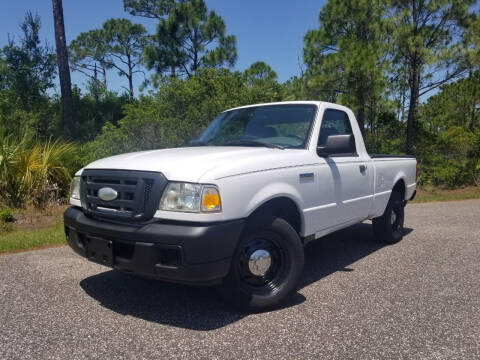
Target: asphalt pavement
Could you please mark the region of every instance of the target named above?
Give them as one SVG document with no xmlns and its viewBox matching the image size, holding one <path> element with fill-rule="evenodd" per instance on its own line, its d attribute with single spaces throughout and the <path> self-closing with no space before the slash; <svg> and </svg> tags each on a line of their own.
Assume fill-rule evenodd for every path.
<svg viewBox="0 0 480 360">
<path fill-rule="evenodd" d="M 293 298 L 282 309 L 258 314 L 243 314 L 233 311 L 220 300 L 214 289 L 189 287 L 132 277 L 89 262 L 73 253 L 68 247 L 62 247 L 0 256 L 0 359 L 165 359 L 170 358 L 203 359 L 387 359 L 480 359 L 480 200 L 407 205 L 406 213 L 406 234 L 402 242 L 391 246 L 381 246 L 374 240 L 371 225 L 367 223 L 356 225 L 306 246 L 306 266 L 303 284 Z"/>
</svg>

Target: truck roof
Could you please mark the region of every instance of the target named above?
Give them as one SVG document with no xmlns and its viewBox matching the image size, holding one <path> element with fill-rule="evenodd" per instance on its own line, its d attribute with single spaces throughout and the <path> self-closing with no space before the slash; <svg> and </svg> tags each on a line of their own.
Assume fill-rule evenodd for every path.
<svg viewBox="0 0 480 360">
<path fill-rule="evenodd" d="M 338 104 L 328 103 L 330 102 L 316 101 L 310 100 L 308 101 L 286 101 L 276 102 L 264 103 L 254 104 L 242 106 L 237 107 L 226 110 L 225 111 L 237 110 L 238 109 L 253 107 L 261 106 L 280 105 L 302 104 L 307 104 L 319 106 L 322 104 L 328 104 L 332 105 L 339 106 Z"/>
</svg>

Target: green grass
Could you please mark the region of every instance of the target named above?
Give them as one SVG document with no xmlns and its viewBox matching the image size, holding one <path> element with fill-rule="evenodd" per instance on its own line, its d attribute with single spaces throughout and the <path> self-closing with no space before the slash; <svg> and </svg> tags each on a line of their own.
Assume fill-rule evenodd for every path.
<svg viewBox="0 0 480 360">
<path fill-rule="evenodd" d="M 414 199 L 413 203 L 420 203 L 440 201 L 450 201 L 461 200 L 476 199 L 480 199 L 480 187 L 465 187 L 465 188 L 450 190 L 434 188 L 424 189 L 418 189 L 416 198 Z"/>
<path fill-rule="evenodd" d="M 0 253 L 8 252 L 12 252 L 46 247 L 55 245 L 64 244 L 66 243 L 65 237 L 63 229 L 63 224 L 60 223 L 55 226 L 36 230 L 15 230 L 8 232 L 0 233 Z"/>
</svg>

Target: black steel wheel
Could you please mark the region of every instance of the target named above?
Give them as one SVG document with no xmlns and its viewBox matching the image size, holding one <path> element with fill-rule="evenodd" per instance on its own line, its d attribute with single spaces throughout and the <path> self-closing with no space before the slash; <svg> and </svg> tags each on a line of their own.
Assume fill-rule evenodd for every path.
<svg viewBox="0 0 480 360">
<path fill-rule="evenodd" d="M 258 228 L 249 231 L 244 235 L 239 243 L 231 264 L 231 270 L 223 282 L 222 293 L 226 300 L 242 310 L 258 311 L 274 307 L 286 299 L 297 287 L 303 273 L 304 259 L 303 246 L 298 235 L 288 222 L 280 218 L 275 218 Z"/>
<path fill-rule="evenodd" d="M 393 244 L 402 240 L 404 232 L 404 211 L 405 203 L 400 193 L 396 192 L 393 192 L 390 198 L 384 213 L 381 217 L 374 218 L 372 222 L 375 235 L 379 241 L 389 244 Z"/>
<path fill-rule="evenodd" d="M 237 263 L 238 273 L 241 281 L 240 283 L 250 291 L 267 292 L 279 286 L 283 281 L 287 273 L 287 266 L 289 262 L 288 256 L 282 247 L 277 235 L 269 232 L 255 234 L 257 235 L 241 248 Z"/>
</svg>

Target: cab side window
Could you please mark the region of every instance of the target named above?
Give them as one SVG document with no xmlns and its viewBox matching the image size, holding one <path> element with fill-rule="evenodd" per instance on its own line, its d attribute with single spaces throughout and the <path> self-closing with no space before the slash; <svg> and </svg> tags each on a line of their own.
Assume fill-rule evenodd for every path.
<svg viewBox="0 0 480 360">
<path fill-rule="evenodd" d="M 318 146 L 325 146 L 327 141 L 327 137 L 331 135 L 349 135 L 353 134 L 350 122 L 348 115 L 344 111 L 333 109 L 326 109 L 324 112 L 319 135 Z"/>
</svg>

